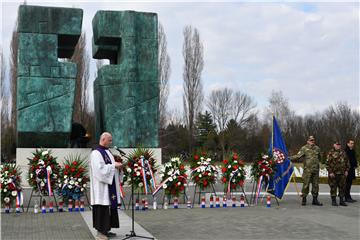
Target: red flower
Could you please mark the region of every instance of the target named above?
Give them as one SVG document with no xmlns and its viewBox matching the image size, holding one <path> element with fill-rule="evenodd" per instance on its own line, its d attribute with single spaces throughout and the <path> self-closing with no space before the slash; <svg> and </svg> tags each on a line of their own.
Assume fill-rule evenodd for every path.
<svg viewBox="0 0 360 240">
<path fill-rule="evenodd" d="M 183 191 L 185 189 L 184 186 L 180 186 L 180 190 Z"/>
<path fill-rule="evenodd" d="M 77 164 L 76 160 L 75 162 L 74 160 L 73 165 L 76 166 Z"/>
<path fill-rule="evenodd" d="M 65 166 L 65 169 L 69 169 L 70 167 L 67 163 Z"/>
<path fill-rule="evenodd" d="M 239 183 L 240 186 L 243 186 L 244 182 L 244 180 L 240 180 Z"/>
<path fill-rule="evenodd" d="M 222 171 L 224 174 L 227 170 L 227 168 L 223 167 L 222 170 Z"/>
<path fill-rule="evenodd" d="M 223 162 L 225 165 L 228 164 L 228 160 L 224 159 Z"/>
<path fill-rule="evenodd" d="M 75 172 L 77 170 L 75 168 L 71 168 L 71 172 Z"/>
<path fill-rule="evenodd" d="M 237 160 L 238 159 L 238 155 L 235 154 L 233 157 L 234 160 Z"/>
<path fill-rule="evenodd" d="M 196 182 L 198 182 L 200 178 L 197 176 L 195 178 Z"/>
<path fill-rule="evenodd" d="M 64 171 L 64 174 L 67 175 L 69 173 L 66 171 Z"/>
<path fill-rule="evenodd" d="M 202 152 L 202 155 L 205 156 L 206 156 L 206 152 Z"/>
<path fill-rule="evenodd" d="M 206 179 L 203 181 L 203 185 L 206 186 L 208 185 L 208 181 Z"/>
<path fill-rule="evenodd" d="M 226 183 L 227 182 L 227 178 L 225 177 L 223 177 L 222 180 L 223 183 Z"/>
<path fill-rule="evenodd" d="M 239 163 L 240 165 L 244 165 L 244 161 L 242 160 L 240 160 Z"/>
<path fill-rule="evenodd" d="M 12 173 L 15 174 L 17 174 L 15 173 L 17 172 L 15 168 Z"/>
<path fill-rule="evenodd" d="M 235 164 L 233 167 L 234 170 L 237 170 L 238 168 L 237 164 L 236 166 Z"/>
<path fill-rule="evenodd" d="M 185 168 L 184 165 L 180 165 L 179 169 L 182 170 L 186 169 Z"/>
<path fill-rule="evenodd" d="M 80 173 L 77 173 L 76 176 L 78 179 L 80 177 Z"/>
<path fill-rule="evenodd" d="M 194 157 L 195 160 L 198 160 L 199 158 L 198 154 L 197 156 L 196 154 Z"/>
</svg>

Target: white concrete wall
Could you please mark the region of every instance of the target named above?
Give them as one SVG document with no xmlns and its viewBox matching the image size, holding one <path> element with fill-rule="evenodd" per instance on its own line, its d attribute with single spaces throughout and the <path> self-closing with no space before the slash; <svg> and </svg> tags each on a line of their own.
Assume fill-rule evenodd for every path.
<svg viewBox="0 0 360 240">
<path fill-rule="evenodd" d="M 27 180 L 28 170 L 28 166 L 29 160 L 26 158 L 32 158 L 33 154 L 31 153 L 35 152 L 35 148 L 17 148 L 16 153 L 16 163 L 20 168 L 22 172 L 22 186 L 25 188 L 30 187 Z M 57 157 L 57 162 L 62 165 L 64 161 L 65 157 L 78 155 L 80 154 L 82 158 L 85 158 L 88 162 L 90 151 L 91 153 L 91 148 L 51 148 L 52 156 Z M 162 162 L 161 155 L 161 148 L 149 148 L 154 152 L 154 156 L 160 166 Z M 121 148 L 127 155 L 136 149 L 134 148 Z M 115 149 L 111 149 L 113 154 L 120 154 Z"/>
</svg>

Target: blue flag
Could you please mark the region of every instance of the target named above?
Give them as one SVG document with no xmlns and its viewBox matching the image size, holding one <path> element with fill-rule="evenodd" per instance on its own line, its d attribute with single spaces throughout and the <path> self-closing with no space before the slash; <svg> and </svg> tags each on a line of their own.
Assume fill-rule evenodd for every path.
<svg viewBox="0 0 360 240">
<path fill-rule="evenodd" d="M 273 126 L 271 139 L 269 149 L 269 155 L 273 157 L 276 163 L 276 171 L 274 175 L 270 180 L 268 189 L 279 199 L 282 199 L 294 171 L 294 167 L 288 157 L 288 152 L 283 138 L 279 127 L 274 116 L 273 118 Z"/>
</svg>

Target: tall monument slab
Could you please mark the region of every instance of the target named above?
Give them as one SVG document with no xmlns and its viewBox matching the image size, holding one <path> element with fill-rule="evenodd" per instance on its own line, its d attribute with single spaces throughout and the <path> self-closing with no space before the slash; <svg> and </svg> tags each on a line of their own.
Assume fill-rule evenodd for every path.
<svg viewBox="0 0 360 240">
<path fill-rule="evenodd" d="M 97 74 L 97 78 L 94 83 L 94 90 L 96 121 L 96 129 L 97 137 L 104 131 L 110 131 L 113 135 L 113 144 L 120 147 L 135 147 L 140 146 L 153 148 L 158 147 L 158 116 L 159 92 L 158 73 L 157 16 L 155 13 L 149 13 L 130 11 L 98 11 L 93 19 L 93 57 L 97 59 L 110 59 L 110 65 L 106 65 L 100 68 Z"/>
<path fill-rule="evenodd" d="M 75 82 L 77 70 L 76 64 L 69 62 L 59 62 L 57 58 L 71 58 L 81 33 L 83 11 L 81 9 L 48 7 L 23 5 L 19 7 L 19 13 L 18 32 L 19 36 L 17 86 L 17 129 L 18 147 L 67 147 L 69 141 L 71 129 L 71 124 L 74 102 L 75 86 Z"/>
</svg>

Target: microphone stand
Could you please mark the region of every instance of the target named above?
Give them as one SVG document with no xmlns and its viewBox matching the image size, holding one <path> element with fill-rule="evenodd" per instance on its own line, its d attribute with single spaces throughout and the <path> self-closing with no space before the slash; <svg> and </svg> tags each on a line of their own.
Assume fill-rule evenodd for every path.
<svg viewBox="0 0 360 240">
<path fill-rule="evenodd" d="M 129 234 L 124 235 L 127 236 L 121 240 L 129 239 L 135 237 L 137 238 L 152 239 L 154 240 L 154 238 L 152 237 L 141 236 L 136 234 L 134 228 L 134 189 L 133 178 L 133 174 L 131 174 L 131 190 L 132 208 L 132 217 L 131 215 L 132 221 L 132 227 Z M 134 161 L 135 160 L 131 159 L 132 163 L 132 170 L 134 166 Z"/>
</svg>

